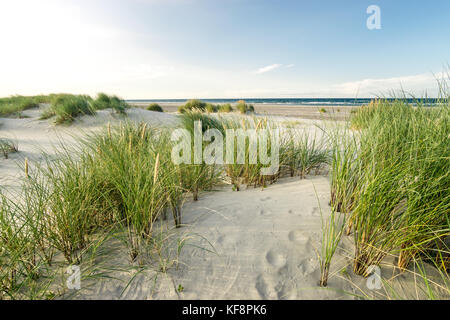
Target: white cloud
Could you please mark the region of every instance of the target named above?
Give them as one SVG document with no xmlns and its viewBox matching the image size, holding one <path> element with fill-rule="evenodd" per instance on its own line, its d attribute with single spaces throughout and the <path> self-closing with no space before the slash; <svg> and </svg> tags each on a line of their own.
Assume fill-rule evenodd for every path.
<svg viewBox="0 0 450 320">
<path fill-rule="evenodd" d="M 405 76 L 377 79 L 366 79 L 338 84 L 332 86 L 330 90 L 339 94 L 339 95 L 356 96 L 368 96 L 389 95 L 394 92 L 405 91 L 405 93 L 417 96 L 421 96 L 426 93 L 429 95 L 436 95 L 438 92 L 438 79 L 446 78 L 446 75 L 442 72 L 436 73 L 438 74 L 427 73 Z"/>
<path fill-rule="evenodd" d="M 276 69 L 282 66 L 281 64 L 274 64 L 270 65 L 260 68 L 256 71 L 256 74 L 260 74 L 275 70 Z"/>
<path fill-rule="evenodd" d="M 407 96 L 410 95 L 420 98 L 425 96 L 432 97 L 438 96 L 439 90 L 439 85 L 437 80 L 448 79 L 446 72 L 439 72 L 434 74 L 430 72 L 421 74 L 376 79 L 372 78 L 334 84 L 333 83 L 313 82 L 297 82 L 294 80 L 287 80 L 283 82 L 277 81 L 276 84 L 272 81 L 268 80 L 263 82 L 252 83 L 256 87 L 246 87 L 241 85 L 239 88 L 220 88 L 226 90 L 219 96 L 228 97 L 250 97 L 273 98 L 295 98 L 299 97 L 308 98 L 345 98 L 368 97 L 368 98 L 381 96 L 388 97 L 392 97 L 393 95 L 402 96 L 404 92 Z"/>
</svg>

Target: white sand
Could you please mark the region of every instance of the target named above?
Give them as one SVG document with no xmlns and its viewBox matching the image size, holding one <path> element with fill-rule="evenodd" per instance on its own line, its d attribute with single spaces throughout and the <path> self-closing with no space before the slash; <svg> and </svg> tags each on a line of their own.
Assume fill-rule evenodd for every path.
<svg viewBox="0 0 450 320">
<path fill-rule="evenodd" d="M 176 123 L 176 117 L 170 114 L 146 111 L 142 109 L 130 109 L 125 117 L 114 114 L 109 110 L 99 110 L 95 116 L 84 116 L 76 120 L 70 125 L 63 125 L 55 126 L 51 120 L 38 120 L 41 110 L 35 109 L 23 111 L 24 119 L 0 118 L 0 137 L 10 139 L 17 143 L 20 152 L 16 154 L 10 154 L 9 159 L 0 161 L 0 186 L 10 188 L 16 187 L 20 185 L 19 179 L 22 175 L 16 162 L 23 162 L 25 158 L 29 159 L 30 163 L 41 160 L 42 151 L 52 154 L 62 141 L 68 145 L 74 141 L 73 137 L 85 134 L 86 132 L 98 130 L 110 123 L 117 123 L 121 121 L 146 122 L 152 125 L 159 126 L 169 126 Z"/>
<path fill-rule="evenodd" d="M 368 290 L 365 279 L 353 275 L 351 271 L 352 237 L 345 237 L 333 261 L 328 289 L 318 287 L 320 272 L 318 260 L 321 240 L 321 210 L 325 217 L 329 214 L 330 185 L 328 176 L 310 176 L 303 180 L 296 178 L 285 178 L 263 190 L 250 188 L 239 192 L 233 192 L 230 186 L 221 187 L 218 191 L 201 194 L 198 202 L 187 201 L 182 210 L 184 227 L 173 231 L 174 239 L 188 239 L 188 245 L 184 247 L 178 260 L 179 266 L 172 265 L 166 273 L 158 272 L 158 262 L 140 272 L 131 269 L 126 249 L 119 244 L 114 252 L 106 255 L 104 265 L 127 269 L 127 271 L 113 271 L 108 275 L 119 279 L 83 279 L 82 290 L 74 296 L 66 294 L 65 298 L 94 299 L 353 299 L 352 293 L 361 294 L 358 287 L 372 296 L 376 292 Z M 22 173 L 16 164 L 27 157 L 32 165 L 33 161 L 39 161 L 39 149 L 50 151 L 61 139 L 67 143 L 74 140 L 72 136 L 88 130 L 96 130 L 107 123 L 121 120 L 102 110 L 96 117 L 84 117 L 70 126 L 52 126 L 49 121 L 37 121 L 38 110 L 25 112 L 32 118 L 24 119 L 0 119 L 0 137 L 15 138 L 19 145 L 20 153 L 12 154 L 8 160 L 0 159 L 0 186 L 8 191 L 18 187 Z M 128 121 L 145 121 L 153 125 L 171 125 L 176 123 L 176 116 L 169 114 L 152 112 L 133 108 L 128 113 Z M 413 276 L 408 272 L 397 277 L 395 281 L 397 290 L 412 297 L 416 297 Z M 315 121 L 300 119 L 307 130 L 313 130 Z M 382 269 L 383 277 L 390 278 L 393 274 L 390 266 Z M 177 291 L 180 284 L 184 288 L 181 293 Z M 82 265 L 82 273 L 89 271 Z"/>
</svg>

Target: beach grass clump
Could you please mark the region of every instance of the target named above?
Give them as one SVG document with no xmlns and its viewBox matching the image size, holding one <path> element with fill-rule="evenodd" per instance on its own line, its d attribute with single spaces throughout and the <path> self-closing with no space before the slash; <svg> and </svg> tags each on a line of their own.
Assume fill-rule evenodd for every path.
<svg viewBox="0 0 450 320">
<path fill-rule="evenodd" d="M 279 133 L 277 125 L 267 119 L 259 119 L 255 117 L 240 117 L 228 117 L 222 120 L 225 131 L 225 136 L 226 144 L 231 144 L 224 153 L 226 159 L 224 167 L 225 173 L 229 178 L 233 187 L 236 191 L 240 191 L 241 184 L 265 187 L 269 183 L 275 182 L 279 176 L 279 166 L 272 168 L 270 161 L 271 157 L 276 157 L 279 153 Z M 262 140 L 266 140 L 266 145 L 263 147 Z M 267 173 L 262 171 L 267 169 Z"/>
<path fill-rule="evenodd" d="M 182 114 L 186 112 L 186 108 L 185 110 L 184 105 L 182 105 L 178 107 L 178 113 Z"/>
<path fill-rule="evenodd" d="M 99 93 L 96 98 L 96 99 L 92 101 L 92 105 L 93 109 L 98 110 L 102 110 L 110 108 L 111 109 L 115 112 L 119 114 L 125 114 L 126 110 L 129 106 L 128 105 L 125 101 L 121 99 L 116 96 L 111 96 L 104 93 Z"/>
<path fill-rule="evenodd" d="M 36 226 L 36 228 L 44 228 L 50 246 L 63 254 L 68 263 L 80 263 L 83 250 L 88 247 L 90 240 L 90 234 L 96 231 L 96 214 L 101 214 L 99 199 L 101 199 L 95 173 L 95 167 L 90 165 L 90 159 L 85 157 L 78 159 L 70 156 L 68 149 L 59 153 L 57 159 L 46 159 L 45 164 L 38 166 L 35 174 L 30 174 L 30 184 L 34 184 L 34 188 L 28 187 L 30 192 L 39 192 L 48 191 L 46 193 L 31 195 L 30 198 L 35 199 L 46 198 L 46 211 L 52 213 L 43 215 L 43 221 L 37 223 L 46 223 L 46 226 Z M 39 190 L 36 186 L 40 186 L 44 190 Z M 39 210 L 33 211 L 42 214 Z"/>
<path fill-rule="evenodd" d="M 228 104 L 223 104 L 219 106 L 218 112 L 223 113 L 228 113 L 233 112 L 233 108 L 232 108 L 231 104 L 227 103 Z"/>
<path fill-rule="evenodd" d="M 311 134 L 306 131 L 292 128 L 289 128 L 284 131 L 280 148 L 280 162 L 281 166 L 287 169 L 291 177 L 299 175 L 302 179 L 314 170 L 318 172 L 321 168 L 329 162 L 330 156 L 323 138 L 319 138 L 316 134 Z"/>
<path fill-rule="evenodd" d="M 0 300 L 33 299 L 47 299 L 52 297 L 52 292 L 50 289 L 53 275 L 47 271 L 48 266 L 36 239 L 43 239 L 46 235 L 42 233 L 35 235 L 30 224 L 30 217 L 29 213 L 25 211 L 21 203 L 8 198 L 0 191 Z"/>
<path fill-rule="evenodd" d="M 194 158 L 196 154 L 195 145 L 195 137 L 200 135 L 200 151 L 202 154 L 211 142 L 203 141 L 203 134 L 211 129 L 224 133 L 222 122 L 218 119 L 203 113 L 199 110 L 194 110 L 192 111 L 186 111 L 181 117 L 181 126 L 189 132 L 191 143 L 191 156 L 189 163 L 180 164 L 182 188 L 192 193 L 194 201 L 198 201 L 199 192 L 202 191 L 211 190 L 219 181 L 220 169 L 213 163 L 206 163 L 203 158 L 199 159 Z M 196 129 L 196 123 L 202 124 Z"/>
<path fill-rule="evenodd" d="M 104 221 L 112 221 L 126 231 L 132 260 L 139 256 L 142 251 L 151 240 L 154 222 L 168 209 L 172 211 L 176 227 L 181 226 L 181 199 L 183 191 L 180 180 L 181 175 L 180 168 L 174 165 L 171 159 L 171 143 L 168 132 L 154 129 L 144 124 L 138 125 L 126 124 L 115 128 L 110 128 L 105 132 L 90 139 L 87 145 L 90 150 L 91 163 L 95 165 L 97 172 L 95 176 L 102 192 L 101 202 L 102 206 L 101 215 Z"/>
<path fill-rule="evenodd" d="M 150 111 L 159 112 L 163 112 L 163 111 L 162 107 L 158 104 L 157 103 L 153 103 L 149 105 L 146 109 L 146 110 Z"/>
<path fill-rule="evenodd" d="M 9 154 L 18 152 L 18 145 L 14 141 L 10 139 L 0 138 L 0 155 L 3 155 L 4 158 L 7 159 Z"/>
<path fill-rule="evenodd" d="M 121 114 L 125 114 L 126 110 L 129 106 L 125 101 L 115 96 L 109 96 L 103 93 L 99 93 L 95 100 L 87 95 L 57 94 L 48 95 L 48 97 L 44 96 L 38 98 L 40 101 L 49 100 L 50 105 L 47 109 L 43 111 L 40 118 L 45 119 L 54 118 L 55 124 L 60 124 L 73 122 L 76 117 L 83 115 L 94 115 L 97 110 L 101 110 L 109 108 L 113 110 L 116 113 Z"/>
<path fill-rule="evenodd" d="M 6 98 L 0 98 L 0 116 L 4 116 L 17 115 L 20 117 L 22 111 L 30 109 L 39 107 L 39 101 L 44 100 L 39 96 L 34 97 L 32 96 L 28 97 L 24 96 L 14 96 Z"/>
<path fill-rule="evenodd" d="M 367 128 L 369 124 L 373 119 L 374 116 L 378 114 L 378 109 L 381 105 L 385 109 L 390 107 L 378 99 L 375 99 L 370 101 L 368 105 L 360 107 L 359 109 L 353 109 L 351 112 L 352 116 L 350 120 L 351 126 L 355 130 Z"/>
<path fill-rule="evenodd" d="M 186 102 L 186 103 L 178 108 L 179 113 L 183 113 L 186 111 L 200 111 L 204 112 L 206 109 L 207 103 L 197 99 L 193 99 Z"/>
<path fill-rule="evenodd" d="M 92 115 L 96 113 L 90 102 L 91 101 L 90 97 L 81 95 L 60 94 L 53 96 L 52 101 L 50 105 L 41 115 L 41 119 L 45 119 L 54 118 L 55 124 L 59 124 L 68 123 L 72 122 L 77 117 L 81 115 Z"/>
<path fill-rule="evenodd" d="M 98 93 L 98 94 L 96 98 L 93 102 L 93 107 L 97 110 L 101 110 L 106 109 L 110 107 L 110 96 L 104 93 Z"/>
<path fill-rule="evenodd" d="M 320 271 L 321 273 L 319 286 L 323 287 L 327 287 L 330 269 L 331 262 L 334 255 L 337 249 L 344 232 L 345 226 L 345 215 L 342 214 L 336 211 L 333 207 L 329 217 L 324 217 L 321 209 L 322 232 L 321 251 L 319 257 Z"/>
<path fill-rule="evenodd" d="M 254 112 L 254 108 L 253 105 L 251 105 L 247 104 L 244 100 L 240 100 L 237 102 L 236 109 L 242 114 L 246 114 L 252 112 Z"/>
<path fill-rule="evenodd" d="M 29 254 L 24 248 L 33 248 L 32 244 L 28 241 L 21 231 L 21 227 L 18 223 L 18 218 L 11 202 L 1 193 L 0 206 L 0 299 L 14 298 L 16 293 L 25 281 L 22 280 L 28 278 L 29 271 L 34 269 L 33 264 L 35 258 L 33 253 Z M 25 260 L 25 264 L 21 263 Z"/>
<path fill-rule="evenodd" d="M 168 131 L 151 128 L 144 124 L 139 125 L 127 123 L 113 128 L 109 127 L 100 133 L 93 133 L 82 139 L 70 149 L 61 144 L 55 156 L 49 157 L 45 155 L 43 164 L 36 164 L 31 172 L 28 168 L 28 163 L 25 164 L 26 177 L 23 186 L 23 197 L 26 201 L 16 208 L 27 231 L 27 238 L 32 238 L 32 242 L 47 265 L 51 264 L 55 253 L 61 254 L 67 262 L 79 264 L 99 234 L 107 234 L 112 231 L 125 234 L 125 242 L 128 247 L 131 260 L 139 259 L 140 263 L 145 263 L 147 249 L 154 244 L 152 236 L 154 223 L 168 210 L 172 211 L 175 227 L 181 227 L 181 204 L 184 191 L 181 180 L 182 175 L 181 168 L 173 163 L 171 157 L 171 139 Z M 11 201 L 5 201 L 1 209 L 5 212 L 11 212 Z"/>
<path fill-rule="evenodd" d="M 395 251 L 399 254 L 398 267 L 405 270 L 413 256 L 424 250 L 434 241 L 442 241 L 449 233 L 448 214 L 450 206 L 449 189 L 450 150 L 447 143 L 450 132 L 448 105 L 443 105 L 435 109 L 427 109 L 421 106 L 415 108 L 400 101 L 392 103 L 381 102 L 371 116 L 372 120 L 368 122 L 362 137 L 368 137 L 361 146 L 362 165 L 370 176 L 363 176 L 358 204 L 354 210 L 359 231 L 356 240 L 358 253 L 355 259 L 355 271 L 362 273 L 367 264 L 379 261 L 378 255 L 382 256 L 387 252 Z M 378 254 L 372 249 L 368 252 L 367 247 L 378 249 Z"/>
<path fill-rule="evenodd" d="M 331 199 L 330 204 L 337 212 L 348 213 L 352 213 L 352 207 L 355 202 L 357 195 L 356 189 L 361 173 L 360 161 L 358 157 L 358 136 L 349 134 L 346 129 L 336 128 L 328 136 L 331 147 L 331 166 L 330 170 L 331 180 Z M 348 218 L 349 228 L 347 232 L 348 234 L 350 231 L 352 220 Z"/>
<path fill-rule="evenodd" d="M 367 276 L 369 265 L 379 265 L 387 255 L 397 255 L 397 267 L 401 270 L 405 270 L 412 260 L 423 254 L 432 252 L 435 258 L 444 269 L 448 255 L 448 239 L 450 232 L 448 213 L 450 209 L 449 183 L 450 161 L 450 149 L 447 144 L 450 134 L 449 108 L 448 101 L 444 101 L 434 108 L 429 108 L 419 104 L 413 106 L 402 100 L 387 101 L 379 100 L 367 107 L 361 108 L 353 116 L 351 123 L 352 128 L 358 128 L 358 132 L 348 132 L 348 137 L 335 140 L 331 172 L 332 180 L 332 207 L 339 211 L 348 213 L 348 228 L 353 227 L 355 244 L 354 269 L 355 274 Z"/>
<path fill-rule="evenodd" d="M 214 113 L 218 112 L 219 108 L 219 106 L 209 103 L 207 103 L 205 107 L 205 111 L 208 113 Z"/>
</svg>

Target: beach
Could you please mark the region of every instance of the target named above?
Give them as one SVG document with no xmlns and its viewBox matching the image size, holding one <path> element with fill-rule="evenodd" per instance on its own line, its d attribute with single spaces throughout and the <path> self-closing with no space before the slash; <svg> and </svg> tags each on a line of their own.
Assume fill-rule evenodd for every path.
<svg viewBox="0 0 450 320">
<path fill-rule="evenodd" d="M 254 103 L 255 112 L 261 115 L 291 117 L 295 117 L 304 119 L 321 120 L 327 119 L 328 120 L 338 120 L 340 121 L 348 119 L 352 110 L 356 110 L 360 106 L 354 106 L 346 105 L 340 106 L 318 105 L 310 106 L 312 105 L 290 104 L 281 104 L 259 103 Z M 160 104 L 165 112 L 173 113 L 177 112 L 179 106 L 183 104 L 178 102 L 155 102 Z M 131 104 L 140 107 L 144 107 L 148 105 L 148 103 L 143 103 L 131 102 Z M 236 105 L 236 103 L 231 105 Z"/>
<path fill-rule="evenodd" d="M 448 40 L 450 0 L 435 0 L 433 4 L 402 1 L 360 2 L 247 0 L 243 1 L 169 0 L 62 1 L 0 0 L 3 48 L 0 59 L 0 307 L 10 306 L 13 316 L 24 309 L 9 301 L 64 301 L 65 312 L 77 309 L 84 312 L 86 301 L 113 300 L 113 307 L 129 316 L 141 306 L 148 313 L 176 319 L 221 318 L 276 319 L 281 311 L 301 316 L 307 308 L 334 317 L 348 302 L 402 300 L 450 300 L 450 73 Z M 343 301 L 335 306 L 311 301 Z M 406 305 L 394 307 L 401 312 L 414 310 Z M 385 309 L 375 309 L 382 317 L 391 314 Z M 104 316 L 103 302 L 95 310 Z"/>
<path fill-rule="evenodd" d="M 324 168 L 315 174 L 309 173 L 303 177 L 284 177 L 263 187 L 243 186 L 238 193 L 229 183 L 220 183 L 210 191 L 201 191 L 197 202 L 188 195 L 184 198 L 182 206 L 182 228 L 175 228 L 171 220 L 156 227 L 154 232 L 171 240 L 164 243 L 163 256 L 143 266 L 130 261 L 126 246 L 114 236 L 99 244 L 95 265 L 87 261 L 81 264 L 81 290 L 77 291 L 59 288 L 61 295 L 57 298 L 70 299 L 234 299 L 291 299 L 389 299 L 389 288 L 370 289 L 365 278 L 352 273 L 352 261 L 354 240 L 352 235 L 344 235 L 334 255 L 327 288 L 318 286 L 321 276 L 320 257 L 324 230 L 323 225 L 332 213 L 329 168 Z M 126 118 L 115 115 L 109 110 L 99 110 L 95 116 L 81 116 L 69 125 L 58 126 L 38 118 L 43 109 L 25 110 L 21 118 L 1 118 L 0 136 L 16 140 L 19 151 L 0 161 L 0 186 L 10 194 L 19 194 L 21 182 L 25 177 L 23 166 L 25 159 L 30 172 L 43 161 L 42 151 L 51 156 L 62 144 L 72 147 L 77 139 L 93 132 L 99 132 L 107 126 L 127 122 L 138 124 L 144 122 L 150 127 L 176 128 L 180 119 L 174 110 L 175 106 L 163 105 L 164 113 L 135 108 L 128 109 Z M 311 137 L 317 136 L 326 128 L 342 125 L 342 121 L 331 121 L 322 113 L 309 107 L 287 107 L 255 105 L 256 117 L 294 126 Z M 424 298 L 424 292 L 417 292 L 416 274 L 412 272 L 398 272 L 393 265 L 394 258 L 388 257 L 380 266 L 383 277 L 401 294 L 411 298 Z M 425 266 L 426 271 L 431 279 L 439 279 L 439 274 L 430 266 Z M 340 108 L 340 112 L 349 116 L 349 109 Z M 327 108 L 327 113 L 336 112 L 335 108 Z M 446 290 L 441 290 L 442 297 L 448 297 Z M 180 240 L 184 248 L 179 251 Z"/>
</svg>

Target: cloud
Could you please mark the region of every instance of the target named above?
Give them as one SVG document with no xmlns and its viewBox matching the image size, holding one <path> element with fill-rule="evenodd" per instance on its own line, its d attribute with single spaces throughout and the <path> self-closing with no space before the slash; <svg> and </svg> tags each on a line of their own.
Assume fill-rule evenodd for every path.
<svg viewBox="0 0 450 320">
<path fill-rule="evenodd" d="M 338 84 L 332 86 L 332 90 L 342 95 L 353 95 L 357 94 L 360 96 L 376 96 L 381 94 L 385 94 L 389 95 L 393 90 L 397 92 L 403 90 L 407 93 L 420 96 L 426 93 L 433 95 L 437 94 L 438 84 L 437 78 L 440 80 L 447 77 L 442 71 L 436 74 L 428 73 L 379 79 L 366 79 Z"/>
<path fill-rule="evenodd" d="M 260 68 L 256 71 L 256 74 L 261 74 L 272 71 L 282 66 L 281 64 L 273 64 L 271 65 L 270 65 Z"/>
<path fill-rule="evenodd" d="M 248 86 L 242 85 L 237 88 L 228 88 L 219 95 L 222 97 L 228 97 L 232 98 L 239 97 L 282 98 L 353 98 L 358 97 L 362 98 L 403 96 L 403 93 L 419 98 L 427 96 L 430 97 L 435 97 L 439 96 L 439 87 L 438 80 L 450 79 L 446 72 L 429 73 L 381 78 L 371 78 L 339 83 L 323 83 L 322 81 L 306 82 L 296 82 L 291 79 L 284 82 L 278 81 L 275 83 L 268 78 L 260 82 L 252 82 L 252 86 Z"/>
<path fill-rule="evenodd" d="M 289 64 L 284 67 L 289 68 L 296 66 L 293 64 Z"/>
</svg>

